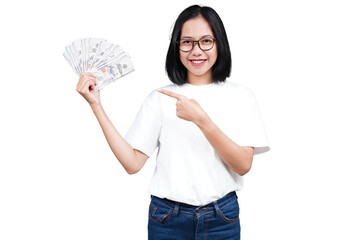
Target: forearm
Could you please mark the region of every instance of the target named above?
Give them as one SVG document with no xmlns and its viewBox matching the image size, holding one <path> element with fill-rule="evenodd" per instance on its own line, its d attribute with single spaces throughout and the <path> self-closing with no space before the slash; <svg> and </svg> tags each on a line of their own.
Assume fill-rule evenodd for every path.
<svg viewBox="0 0 360 240">
<path fill-rule="evenodd" d="M 196 123 L 214 149 L 215 151 L 225 164 L 227 164 L 229 167 L 240 175 L 245 175 L 250 169 L 252 164 L 253 156 L 253 147 L 243 147 L 238 145 L 234 142 L 219 129 L 217 125 L 208 117 L 206 117 L 200 122 Z"/>
<path fill-rule="evenodd" d="M 92 110 L 94 113 L 101 127 L 107 141 L 112 151 L 118 160 L 129 174 L 137 172 L 139 168 L 138 163 L 135 152 L 131 145 L 127 143 L 123 137 L 119 133 L 106 114 L 101 104 L 95 106 L 91 106 Z"/>
</svg>

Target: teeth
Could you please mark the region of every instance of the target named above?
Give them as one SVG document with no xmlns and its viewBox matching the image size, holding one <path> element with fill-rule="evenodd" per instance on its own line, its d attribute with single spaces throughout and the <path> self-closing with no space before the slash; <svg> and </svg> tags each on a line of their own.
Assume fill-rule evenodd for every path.
<svg viewBox="0 0 360 240">
<path fill-rule="evenodd" d="M 193 60 L 192 62 L 197 64 L 205 61 L 203 60 L 197 61 Z"/>
</svg>

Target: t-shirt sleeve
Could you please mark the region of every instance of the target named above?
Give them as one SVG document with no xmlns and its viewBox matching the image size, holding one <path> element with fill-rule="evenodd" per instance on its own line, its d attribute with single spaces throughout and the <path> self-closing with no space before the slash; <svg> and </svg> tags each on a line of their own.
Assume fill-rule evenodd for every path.
<svg viewBox="0 0 360 240">
<path fill-rule="evenodd" d="M 266 132 L 257 101 L 253 95 L 253 101 L 249 116 L 250 116 L 248 128 L 246 132 L 247 132 L 248 139 L 249 145 L 254 147 L 254 155 L 266 152 L 270 150 L 269 144 Z"/>
<path fill-rule="evenodd" d="M 235 121 L 236 121 L 235 125 L 237 126 L 229 135 L 233 135 L 233 139 L 239 146 L 250 146 L 254 147 L 254 155 L 266 152 L 270 150 L 269 144 L 266 132 L 257 101 L 254 94 L 250 90 L 244 95 L 247 96 L 241 100 L 246 104 L 243 104 L 241 109 L 238 110 L 238 116 Z"/>
<path fill-rule="evenodd" d="M 157 95 L 155 91 L 154 91 L 148 95 L 138 112 L 132 124 L 125 137 L 125 139 L 133 148 L 145 153 L 148 157 L 152 157 L 151 156 L 159 145 L 159 138 L 161 126 L 161 122 L 159 112 L 158 110 L 159 108 Z"/>
</svg>

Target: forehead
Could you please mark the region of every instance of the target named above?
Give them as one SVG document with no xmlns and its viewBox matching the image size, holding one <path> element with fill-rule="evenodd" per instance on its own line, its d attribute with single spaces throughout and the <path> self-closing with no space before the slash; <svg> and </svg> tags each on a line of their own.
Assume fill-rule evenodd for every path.
<svg viewBox="0 0 360 240">
<path fill-rule="evenodd" d="M 181 33 L 181 37 L 187 36 L 188 37 L 196 38 L 200 38 L 203 36 L 208 35 L 213 36 L 213 33 L 209 24 L 206 20 L 206 19 L 201 16 L 200 16 L 193 18 L 186 21 L 183 25 Z"/>
</svg>

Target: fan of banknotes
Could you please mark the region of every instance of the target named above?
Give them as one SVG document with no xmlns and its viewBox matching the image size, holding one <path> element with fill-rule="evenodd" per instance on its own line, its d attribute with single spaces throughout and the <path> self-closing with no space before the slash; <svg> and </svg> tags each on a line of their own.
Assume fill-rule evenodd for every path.
<svg viewBox="0 0 360 240">
<path fill-rule="evenodd" d="M 99 90 L 111 83 L 132 72 L 134 68 L 129 56 L 120 46 L 109 43 L 106 39 L 92 38 L 85 38 L 74 41 L 66 46 L 63 55 L 74 70 L 79 76 L 85 72 L 91 72 L 95 74 L 96 78 L 96 83 L 95 90 Z"/>
</svg>

